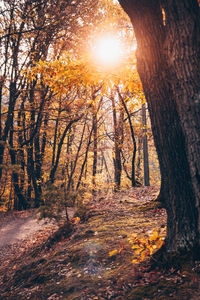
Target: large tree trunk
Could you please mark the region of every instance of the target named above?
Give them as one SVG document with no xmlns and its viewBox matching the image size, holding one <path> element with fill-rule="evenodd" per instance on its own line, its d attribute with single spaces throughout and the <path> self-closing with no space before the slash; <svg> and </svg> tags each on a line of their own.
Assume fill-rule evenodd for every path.
<svg viewBox="0 0 200 300">
<path fill-rule="evenodd" d="M 195 195 L 197 211 L 200 218 L 200 79 L 199 66 L 200 22 L 200 17 L 198 3 L 197 1 L 186 0 L 182 1 L 174 0 L 166 0 L 162 2 L 165 10 L 167 25 L 166 44 L 168 59 L 168 63 L 173 75 L 171 81 L 173 93 L 176 103 L 186 141 L 188 161 L 190 165 L 190 171 L 192 179 L 193 188 Z M 199 220 L 199 231 L 200 229 L 200 219 Z"/>
<path fill-rule="evenodd" d="M 196 41 L 197 37 L 197 16 L 198 6 L 197 1 L 170 1 L 165 1 L 166 15 L 166 25 L 164 27 L 160 1 L 136 0 L 129 1 L 119 0 L 122 6 L 131 18 L 137 41 L 137 67 L 143 86 L 149 109 L 155 143 L 158 155 L 163 183 L 162 190 L 162 196 L 165 200 L 167 215 L 167 226 L 166 249 L 176 253 L 189 251 L 199 247 L 199 190 L 200 158 L 199 101 L 197 97 L 196 67 L 197 61 Z"/>
</svg>

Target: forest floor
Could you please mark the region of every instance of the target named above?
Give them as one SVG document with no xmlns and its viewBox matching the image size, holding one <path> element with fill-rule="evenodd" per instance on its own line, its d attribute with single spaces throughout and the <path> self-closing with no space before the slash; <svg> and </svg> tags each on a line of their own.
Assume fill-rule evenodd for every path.
<svg viewBox="0 0 200 300">
<path fill-rule="evenodd" d="M 89 206 L 84 217 L 84 221 L 78 222 L 73 218 L 73 209 L 70 209 L 70 218 L 74 221 L 73 230 L 71 234 L 52 244 L 50 248 L 45 247 L 48 243 L 49 239 L 58 229 L 57 225 L 51 222 L 36 221 L 35 216 L 35 210 L 20 212 L 0 213 L 0 300 L 7 299 L 33 299 L 37 300 L 42 299 L 54 300 L 59 299 L 101 300 L 106 299 L 132 299 L 136 300 L 161 299 L 193 300 L 200 299 L 200 284 L 199 265 L 193 268 L 178 269 L 172 268 L 165 270 L 158 268 L 150 271 L 148 260 L 143 263 L 137 264 L 132 263 L 134 251 L 130 242 L 132 235 L 147 236 L 156 228 L 163 228 L 166 224 L 166 214 L 164 209 L 160 208 L 154 200 L 158 192 L 156 187 L 143 188 L 131 189 L 117 193 L 98 196 Z"/>
</svg>

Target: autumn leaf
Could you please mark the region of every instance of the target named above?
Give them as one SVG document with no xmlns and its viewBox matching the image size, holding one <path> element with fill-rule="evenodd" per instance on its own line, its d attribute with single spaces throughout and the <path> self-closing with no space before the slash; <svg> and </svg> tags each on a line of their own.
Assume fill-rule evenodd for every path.
<svg viewBox="0 0 200 300">
<path fill-rule="evenodd" d="M 72 220 L 72 223 L 77 224 L 80 222 L 80 218 L 79 217 L 76 217 L 72 218 L 71 222 Z"/>
<path fill-rule="evenodd" d="M 147 258 L 160 248 L 161 248 L 164 243 L 164 239 L 166 232 L 166 227 L 162 228 L 157 228 L 153 230 L 152 234 L 148 236 L 149 235 L 138 236 L 138 238 L 136 234 L 133 234 L 129 241 L 132 245 L 133 244 L 131 248 L 133 249 L 134 253 L 134 258 L 132 261 L 133 263 L 137 263 L 141 262 Z"/>
<path fill-rule="evenodd" d="M 117 254 L 118 252 L 118 250 L 116 249 L 114 250 L 109 252 L 109 256 L 111 257 Z"/>
<path fill-rule="evenodd" d="M 137 260 L 139 259 L 133 259 L 131 262 L 135 264 L 139 264 L 141 262 Z"/>
<path fill-rule="evenodd" d="M 142 249 L 136 249 L 138 250 L 134 250 L 134 255 L 137 255 L 141 253 Z"/>
</svg>

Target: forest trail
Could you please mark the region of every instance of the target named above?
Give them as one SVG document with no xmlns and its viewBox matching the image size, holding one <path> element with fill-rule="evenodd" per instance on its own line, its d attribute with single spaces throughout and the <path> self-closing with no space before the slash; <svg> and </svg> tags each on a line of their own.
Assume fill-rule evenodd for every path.
<svg viewBox="0 0 200 300">
<path fill-rule="evenodd" d="M 200 292 L 187 287 L 187 292 L 182 288 L 177 290 L 177 286 L 184 283 L 182 276 L 172 271 L 164 281 L 165 275 L 159 271 L 148 273 L 145 268 L 132 263 L 133 253 L 129 239 L 134 234 L 146 234 L 154 229 L 166 225 L 166 214 L 164 209 L 153 207 L 151 199 L 155 199 L 158 189 L 149 187 L 132 189 L 111 195 L 105 195 L 97 198 L 90 206 L 85 221 L 75 225 L 75 230 L 70 237 L 66 237 L 48 249 L 42 248 L 48 238 L 56 229 L 51 225 L 38 224 L 39 231 L 36 231 L 28 238 L 6 246 L 0 249 L 0 299 L 37 299 L 52 300 L 63 299 L 92 300 L 115 299 L 121 300 L 134 299 L 169 299 L 169 295 L 175 296 L 171 299 L 200 299 L 188 297 L 196 295 Z M 29 222 L 33 222 L 32 216 L 21 217 L 26 220 L 24 224 L 25 228 Z M 115 255 L 108 255 L 114 250 Z M 132 290 L 135 292 L 133 297 Z"/>
<path fill-rule="evenodd" d="M 27 215 L 29 216 L 24 216 L 19 218 L 15 218 L 15 220 L 1 224 L 0 233 L 0 248 L 9 245 L 16 243 L 31 237 L 33 235 L 37 232 L 41 230 L 44 230 L 46 225 L 45 226 L 44 221 L 39 221 L 33 216 L 35 215 Z"/>
<path fill-rule="evenodd" d="M 32 239 L 34 235 L 38 233 L 38 232 L 42 232 L 48 229 L 48 228 L 54 230 L 58 228 L 56 224 L 52 221 L 38 220 L 38 216 L 35 213 L 34 209 L 26 211 L 20 212 L 12 212 L 7 215 L 1 214 L 0 217 L 0 248 L 16 243 L 21 242 Z M 74 211 L 71 207 L 69 210 L 69 217 L 72 218 Z"/>
</svg>

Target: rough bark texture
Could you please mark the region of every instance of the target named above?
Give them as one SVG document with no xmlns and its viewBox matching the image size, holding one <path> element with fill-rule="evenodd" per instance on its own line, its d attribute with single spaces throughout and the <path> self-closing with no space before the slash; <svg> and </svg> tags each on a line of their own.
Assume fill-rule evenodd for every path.
<svg viewBox="0 0 200 300">
<path fill-rule="evenodd" d="M 191 1 L 187 0 L 183 1 L 170 1 L 163 1 L 163 6 L 168 20 L 166 25 L 168 29 L 166 39 L 166 45 L 169 67 L 173 73 L 173 80 L 171 80 L 172 88 L 174 97 L 177 104 L 178 113 L 179 113 L 184 134 L 186 140 L 188 161 L 189 161 L 193 187 L 195 193 L 196 205 L 199 217 L 200 217 L 200 86 L 199 63 L 200 23 L 199 9 L 197 1 Z M 200 229 L 200 218 L 199 220 L 199 231 Z"/>
<path fill-rule="evenodd" d="M 197 1 L 182 0 L 178 1 L 167 0 L 163 2 L 166 15 L 166 26 L 163 21 L 160 1 L 136 0 L 129 1 L 121 0 L 121 4 L 131 19 L 137 40 L 137 67 L 143 86 L 149 109 L 155 143 L 157 149 L 163 183 L 162 194 L 164 198 L 168 217 L 167 228 L 166 249 L 175 253 L 189 251 L 199 246 L 199 228 L 200 160 L 200 133 L 199 120 L 200 101 L 197 92 L 198 83 L 197 78 L 197 46 L 198 10 L 198 5 Z"/>
</svg>

